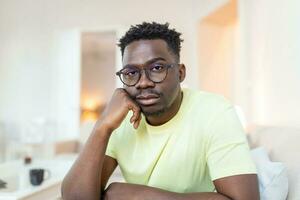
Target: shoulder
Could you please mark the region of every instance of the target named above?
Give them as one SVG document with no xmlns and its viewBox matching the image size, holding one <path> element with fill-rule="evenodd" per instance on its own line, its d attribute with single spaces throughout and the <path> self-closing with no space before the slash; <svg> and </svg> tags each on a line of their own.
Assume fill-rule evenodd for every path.
<svg viewBox="0 0 300 200">
<path fill-rule="evenodd" d="M 221 113 L 230 108 L 232 108 L 232 105 L 228 99 L 227 99 L 223 96 L 216 94 L 200 90 L 198 90 L 183 88 L 183 92 L 187 99 L 187 101 L 188 107 L 192 107 L 193 111 L 202 115 L 204 114 L 208 116 L 213 116 Z"/>
</svg>

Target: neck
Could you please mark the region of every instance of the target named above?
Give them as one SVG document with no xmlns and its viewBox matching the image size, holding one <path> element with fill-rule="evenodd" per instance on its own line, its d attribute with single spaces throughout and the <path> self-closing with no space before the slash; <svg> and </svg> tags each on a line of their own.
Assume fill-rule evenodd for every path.
<svg viewBox="0 0 300 200">
<path fill-rule="evenodd" d="M 178 112 L 181 105 L 182 100 L 183 96 L 183 94 L 181 90 L 180 90 L 178 95 L 177 96 L 175 100 L 167 111 L 162 114 L 158 116 L 146 116 L 146 119 L 148 123 L 154 126 L 158 126 L 163 124 L 167 122 L 173 118 L 177 113 Z"/>
</svg>

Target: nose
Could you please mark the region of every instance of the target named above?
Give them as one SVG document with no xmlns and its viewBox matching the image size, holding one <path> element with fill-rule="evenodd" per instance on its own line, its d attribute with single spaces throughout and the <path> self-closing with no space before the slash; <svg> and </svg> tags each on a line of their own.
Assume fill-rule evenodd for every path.
<svg viewBox="0 0 300 200">
<path fill-rule="evenodd" d="M 135 86 L 137 89 L 142 89 L 150 87 L 154 87 L 155 85 L 155 83 L 148 78 L 145 70 L 141 70 L 141 76 L 138 82 Z"/>
</svg>

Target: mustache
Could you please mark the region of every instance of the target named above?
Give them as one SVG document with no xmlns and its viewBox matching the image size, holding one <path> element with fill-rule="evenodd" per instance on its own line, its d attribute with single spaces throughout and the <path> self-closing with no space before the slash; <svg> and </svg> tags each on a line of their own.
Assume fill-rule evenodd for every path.
<svg viewBox="0 0 300 200">
<path fill-rule="evenodd" d="M 160 97 L 161 96 L 163 96 L 163 94 L 155 90 L 151 89 L 146 89 L 148 90 L 140 90 L 136 93 L 131 96 L 132 99 L 136 100 L 137 96 L 143 95 L 144 96 L 150 95 L 152 94 L 156 95 Z"/>
</svg>

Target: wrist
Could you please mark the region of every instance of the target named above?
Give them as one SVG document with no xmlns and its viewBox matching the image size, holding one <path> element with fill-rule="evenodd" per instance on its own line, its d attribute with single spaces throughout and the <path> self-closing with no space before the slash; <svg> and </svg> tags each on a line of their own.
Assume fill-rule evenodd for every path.
<svg viewBox="0 0 300 200">
<path fill-rule="evenodd" d="M 113 130 L 108 124 L 101 122 L 97 122 L 96 126 L 93 132 L 97 135 L 103 139 L 109 139 L 110 135 L 111 135 Z"/>
</svg>

